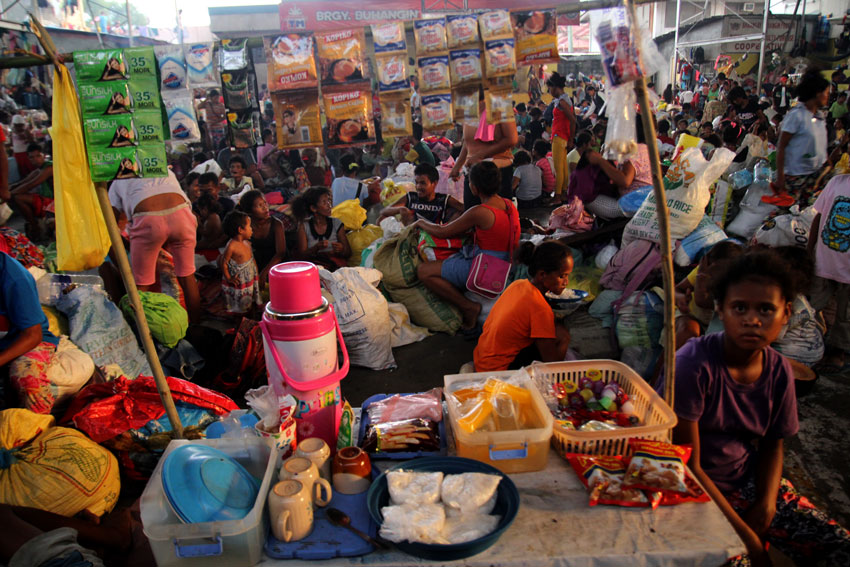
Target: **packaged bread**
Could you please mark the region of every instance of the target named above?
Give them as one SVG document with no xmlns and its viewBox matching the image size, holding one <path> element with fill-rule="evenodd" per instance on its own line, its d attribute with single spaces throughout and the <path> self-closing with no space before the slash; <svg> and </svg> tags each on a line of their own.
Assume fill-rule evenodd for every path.
<svg viewBox="0 0 850 567">
<path fill-rule="evenodd" d="M 378 81 L 378 90 L 382 93 L 409 89 L 409 83 L 407 67 L 407 54 L 391 54 L 387 55 L 376 56 L 375 61 L 376 73 Z"/>
<path fill-rule="evenodd" d="M 479 104 L 479 87 L 468 87 L 466 88 L 456 89 L 452 91 L 452 98 L 453 120 L 456 122 L 467 125 L 477 125 L 480 119 Z"/>
<path fill-rule="evenodd" d="M 478 19 L 476 15 L 472 14 L 462 14 L 460 15 L 448 15 L 446 18 L 446 24 L 447 44 L 449 49 L 470 46 L 477 46 L 479 42 L 478 23 Z"/>
<path fill-rule="evenodd" d="M 430 131 L 447 129 L 453 127 L 451 99 L 451 92 L 439 92 L 421 96 L 421 106 L 422 124 L 423 128 Z"/>
<path fill-rule="evenodd" d="M 293 34 L 264 38 L 266 57 L 268 64 L 268 87 L 271 92 L 293 89 L 314 88 L 318 87 L 318 77 L 313 47 L 314 41 L 313 36 L 309 34 Z"/>
<path fill-rule="evenodd" d="M 445 18 L 434 18 L 436 19 L 420 20 L 414 22 L 414 33 L 417 55 L 422 56 L 430 54 L 446 52 L 447 48 L 446 27 L 446 22 Z"/>
<path fill-rule="evenodd" d="M 516 71 L 515 52 L 515 40 L 511 38 L 484 41 L 484 48 L 485 73 L 488 78 L 499 76 L 510 76 L 514 75 Z"/>
<path fill-rule="evenodd" d="M 515 32 L 516 46 L 516 65 L 527 65 L 552 62 L 557 62 L 559 58 L 557 46 L 557 29 L 556 22 L 557 18 L 555 10 L 542 10 L 511 12 L 511 18 Z"/>
<path fill-rule="evenodd" d="M 488 89 L 485 93 L 485 101 L 487 116 L 487 122 L 491 124 L 495 124 L 515 119 L 513 108 L 512 89 Z"/>
<path fill-rule="evenodd" d="M 450 51 L 449 56 L 451 81 L 453 86 L 458 86 L 471 83 L 480 82 L 482 78 L 481 49 L 477 48 L 468 48 L 466 49 Z"/>
<path fill-rule="evenodd" d="M 315 39 L 322 86 L 354 83 L 359 82 L 368 77 L 368 69 L 364 55 L 365 38 L 363 28 L 328 32 L 316 34 Z"/>
<path fill-rule="evenodd" d="M 389 53 L 407 53 L 404 24 L 401 22 L 387 22 L 389 23 L 375 24 L 371 25 L 375 54 L 378 55 Z"/>
<path fill-rule="evenodd" d="M 478 16 L 478 20 L 481 39 L 485 41 L 498 38 L 513 38 L 513 32 L 510 15 L 507 10 L 495 10 L 482 13 Z"/>
<path fill-rule="evenodd" d="M 272 101 L 275 114 L 277 133 L 278 147 L 282 149 L 291 149 L 320 146 L 323 144 L 318 91 L 302 91 L 278 93 L 272 95 Z"/>
<path fill-rule="evenodd" d="M 420 92 L 431 92 L 449 89 L 451 85 L 449 66 L 449 57 L 445 55 L 431 56 L 418 58 L 417 63 Z"/>
<path fill-rule="evenodd" d="M 327 147 L 332 148 L 371 144 L 375 144 L 371 91 L 359 87 L 358 89 L 343 90 L 336 92 L 323 92 L 324 106 L 327 125 Z"/>
<path fill-rule="evenodd" d="M 407 136 L 412 135 L 412 120 L 410 100 L 410 95 L 409 90 L 385 94 L 382 94 L 380 98 L 381 116 L 381 131 L 384 138 Z"/>
</svg>

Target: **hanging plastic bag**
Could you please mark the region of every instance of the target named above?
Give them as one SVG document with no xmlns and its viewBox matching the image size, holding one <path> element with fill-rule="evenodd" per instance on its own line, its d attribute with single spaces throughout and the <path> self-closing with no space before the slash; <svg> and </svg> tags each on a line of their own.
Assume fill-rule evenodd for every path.
<svg viewBox="0 0 850 567">
<path fill-rule="evenodd" d="M 77 95 L 67 69 L 64 65 L 59 65 L 54 75 L 53 124 L 48 130 L 54 142 L 54 183 L 57 253 L 57 266 L 59 270 L 81 271 L 100 266 L 109 250 L 110 240 L 101 210 L 98 204 L 89 169 L 83 138 Z"/>
<path fill-rule="evenodd" d="M 636 130 L 636 96 L 633 88 L 627 87 L 612 89 L 607 107 L 609 120 L 608 127 L 606 132 L 604 157 L 622 163 L 637 153 Z"/>
</svg>

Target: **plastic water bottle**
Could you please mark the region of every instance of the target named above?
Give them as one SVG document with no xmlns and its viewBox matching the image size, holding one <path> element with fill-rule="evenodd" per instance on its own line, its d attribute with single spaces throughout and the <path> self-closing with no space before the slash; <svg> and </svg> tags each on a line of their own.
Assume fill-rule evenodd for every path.
<svg viewBox="0 0 850 567">
<path fill-rule="evenodd" d="M 753 183 L 753 174 L 749 170 L 743 169 L 730 175 L 730 181 L 733 186 L 736 190 L 745 188 Z"/>
<path fill-rule="evenodd" d="M 767 161 L 761 160 L 755 164 L 754 169 L 754 182 L 758 182 L 762 181 L 766 182 L 770 182 L 772 171 Z"/>
</svg>

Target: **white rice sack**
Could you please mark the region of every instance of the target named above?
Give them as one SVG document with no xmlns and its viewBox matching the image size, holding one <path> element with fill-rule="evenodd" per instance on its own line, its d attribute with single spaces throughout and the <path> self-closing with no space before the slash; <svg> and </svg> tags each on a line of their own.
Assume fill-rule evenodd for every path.
<svg viewBox="0 0 850 567">
<path fill-rule="evenodd" d="M 395 505 L 388 506 L 381 509 L 384 520 L 380 529 L 380 537 L 395 543 L 402 541 L 425 543 L 444 543 L 442 534 L 446 519 L 443 506 L 439 504 L 419 504 Z"/>
<path fill-rule="evenodd" d="M 442 472 L 422 472 L 400 471 L 389 471 L 387 475 L 387 482 L 392 503 L 397 505 L 410 504 L 434 504 L 440 502 L 441 486 L 444 476 Z"/>
<path fill-rule="evenodd" d="M 441 535 L 446 544 L 456 544 L 468 542 L 485 536 L 495 531 L 502 516 L 495 515 L 479 514 L 463 514 L 465 515 L 447 516 Z"/>
<path fill-rule="evenodd" d="M 455 475 L 446 475 L 442 482 L 442 501 L 448 507 L 457 509 L 464 513 L 481 513 L 486 514 L 490 512 L 495 504 L 495 496 L 498 485 L 502 476 L 482 473 L 465 473 Z M 492 505 L 489 510 L 482 509 L 492 501 Z"/>
</svg>

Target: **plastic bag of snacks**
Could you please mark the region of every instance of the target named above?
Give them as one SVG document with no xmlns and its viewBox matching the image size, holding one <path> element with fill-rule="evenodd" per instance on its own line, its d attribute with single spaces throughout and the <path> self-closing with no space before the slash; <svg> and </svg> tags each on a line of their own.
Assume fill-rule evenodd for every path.
<svg viewBox="0 0 850 567">
<path fill-rule="evenodd" d="M 476 86 L 471 88 L 458 89 L 452 90 L 452 109 L 454 121 L 462 124 L 471 125 L 478 125 L 480 116 L 479 107 L 479 90 Z"/>
<path fill-rule="evenodd" d="M 534 415 L 531 394 L 525 387 L 491 377 L 483 382 L 471 383 L 467 386 L 446 394 L 447 401 L 457 407 L 459 416 L 457 426 L 469 434 L 478 431 L 510 431 L 523 429 L 530 426 L 530 416 Z"/>
<path fill-rule="evenodd" d="M 478 20 L 481 39 L 485 41 L 496 38 L 503 38 L 508 37 L 512 38 L 514 34 L 509 13 L 505 10 L 494 10 L 480 14 Z"/>
<path fill-rule="evenodd" d="M 285 92 L 272 94 L 272 99 L 276 120 L 278 147 L 288 149 L 309 147 L 322 145 L 322 136 L 318 95 L 317 91 L 302 91 L 298 92 Z"/>
<path fill-rule="evenodd" d="M 453 85 L 458 86 L 464 84 L 480 81 L 482 77 L 481 50 L 477 47 L 451 51 L 449 55 L 451 81 Z"/>
<path fill-rule="evenodd" d="M 630 439 L 629 444 L 633 451 L 624 482 L 625 486 L 660 492 L 664 494 L 689 494 L 690 491 L 685 481 L 685 467 L 684 463 L 690 452 L 682 447 L 663 442 L 638 439 Z"/>
<path fill-rule="evenodd" d="M 477 46 L 479 42 L 478 23 L 477 15 L 471 14 L 462 14 L 460 15 L 447 15 L 446 20 L 447 41 L 449 49 L 468 46 Z"/>
<path fill-rule="evenodd" d="M 556 14 L 554 9 L 546 10 L 523 11 L 511 12 L 511 18 L 515 32 L 518 65 L 527 65 L 558 61 Z"/>
<path fill-rule="evenodd" d="M 484 51 L 485 73 L 488 78 L 503 76 L 512 76 L 516 72 L 515 49 L 515 40 L 512 38 L 499 39 L 489 40 L 484 43 Z"/>
<path fill-rule="evenodd" d="M 437 130 L 443 130 L 453 127 L 452 115 L 451 96 L 450 92 L 440 92 L 422 96 L 421 101 L 422 123 L 423 128 L 430 131 Z"/>
<path fill-rule="evenodd" d="M 316 34 L 315 38 L 322 86 L 338 84 L 348 84 L 361 81 L 368 76 L 368 67 L 364 59 L 364 32 L 362 28 Z"/>
<path fill-rule="evenodd" d="M 404 24 L 401 22 L 388 22 L 390 23 L 372 24 L 371 27 L 374 45 L 374 50 L 377 55 L 388 53 L 407 53 L 406 38 Z"/>
<path fill-rule="evenodd" d="M 619 456 L 594 456 L 571 453 L 567 453 L 566 458 L 575 471 L 582 483 L 590 494 L 589 505 L 614 505 L 628 507 L 651 507 L 650 499 L 642 490 L 625 486 L 624 481 L 627 467 L 623 457 Z"/>
<path fill-rule="evenodd" d="M 323 92 L 324 104 L 328 130 L 327 148 L 347 147 L 354 145 L 375 144 L 375 138 L 372 111 L 372 97 L 369 91 L 359 89 L 332 93 L 334 92 Z"/>
<path fill-rule="evenodd" d="M 488 89 L 485 94 L 485 101 L 487 116 L 487 122 L 490 124 L 496 124 L 509 121 L 514 120 L 513 103 L 511 89 Z"/>
<path fill-rule="evenodd" d="M 388 92 L 405 90 L 409 89 L 409 85 L 407 67 L 407 54 L 389 54 L 391 55 L 377 56 L 375 60 L 376 72 L 378 83 L 378 88 L 381 93 Z"/>
<path fill-rule="evenodd" d="M 271 92 L 282 90 L 300 88 L 314 88 L 318 86 L 318 78 L 316 64 L 313 55 L 314 36 L 307 34 L 288 34 L 270 38 L 264 38 L 264 43 L 268 65 L 268 87 Z"/>
<path fill-rule="evenodd" d="M 440 452 L 441 442 L 437 423 L 429 419 L 416 418 L 392 422 L 370 424 L 360 444 L 362 449 L 368 453 L 417 452 Z"/>
<path fill-rule="evenodd" d="M 447 55 L 436 55 L 438 56 L 421 57 L 417 59 L 417 66 L 419 82 L 419 87 L 422 92 L 430 92 L 449 89 L 451 85 L 449 67 L 449 59 Z"/>
<path fill-rule="evenodd" d="M 403 91 L 380 96 L 381 114 L 382 112 L 381 123 L 382 133 L 383 137 L 394 137 L 407 136 L 412 134 L 412 118 L 410 108 L 410 100 L 409 91 Z"/>
<path fill-rule="evenodd" d="M 416 47 L 416 52 L 419 56 L 435 53 L 445 52 L 447 50 L 446 27 L 446 22 L 445 18 L 436 18 L 434 19 L 422 20 L 414 21 L 414 35 Z"/>
</svg>

